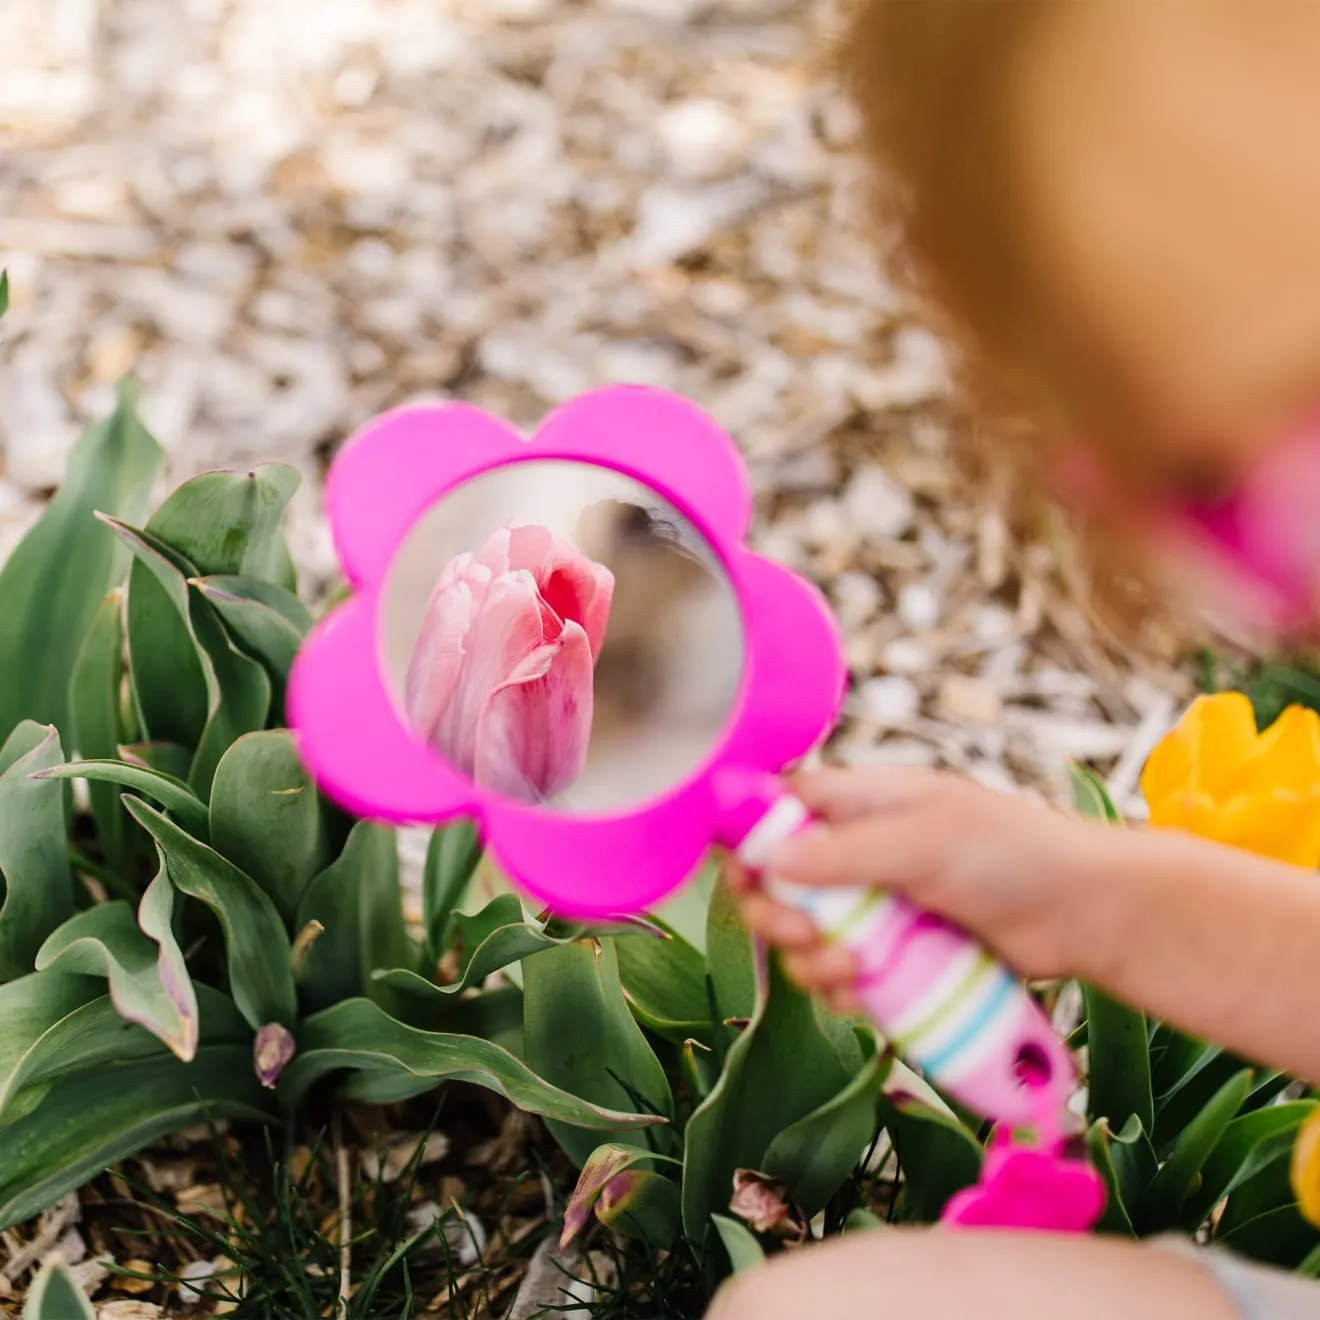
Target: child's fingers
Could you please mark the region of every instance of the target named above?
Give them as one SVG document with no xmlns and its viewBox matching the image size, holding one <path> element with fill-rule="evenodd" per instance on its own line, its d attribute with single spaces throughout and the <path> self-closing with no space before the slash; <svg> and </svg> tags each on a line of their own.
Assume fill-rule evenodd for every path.
<svg viewBox="0 0 1320 1320">
<path fill-rule="evenodd" d="M 923 813 L 903 812 L 829 824 L 818 824 L 777 845 L 768 859 L 768 870 L 781 879 L 803 885 L 824 887 L 863 886 L 890 889 L 909 897 L 932 872 L 933 850 L 940 846 L 940 835 Z"/>
<path fill-rule="evenodd" d="M 752 932 L 767 942 L 788 950 L 804 949 L 820 941 L 820 932 L 810 918 L 803 913 L 776 902 L 763 893 L 753 890 L 741 897 L 741 909 L 744 922 Z"/>
<path fill-rule="evenodd" d="M 813 815 L 832 821 L 843 821 L 911 803 L 930 788 L 932 773 L 928 771 L 893 768 L 879 768 L 868 770 L 831 768 L 800 773 L 792 778 L 790 787 Z"/>
<path fill-rule="evenodd" d="M 812 946 L 785 952 L 783 959 L 785 968 L 790 976 L 804 988 L 831 992 L 844 989 L 851 990 L 856 978 L 856 967 L 853 955 L 842 946 L 819 942 Z"/>
</svg>

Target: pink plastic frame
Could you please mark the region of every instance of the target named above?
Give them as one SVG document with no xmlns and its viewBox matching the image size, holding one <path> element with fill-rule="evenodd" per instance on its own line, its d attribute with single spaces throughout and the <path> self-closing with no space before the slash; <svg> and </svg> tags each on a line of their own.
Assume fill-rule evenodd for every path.
<svg viewBox="0 0 1320 1320">
<path fill-rule="evenodd" d="M 530 441 L 489 413 L 461 404 L 415 406 L 388 412 L 365 426 L 340 450 L 329 475 L 325 500 L 339 559 L 355 594 L 312 631 L 295 662 L 288 687 L 288 715 L 307 766 L 325 793 L 359 816 L 402 824 L 434 824 L 469 816 L 509 879 L 560 915 L 588 919 L 643 910 L 659 902 L 691 875 L 720 829 L 713 779 L 725 769 L 781 772 L 825 738 L 838 716 L 847 681 L 840 636 L 822 597 L 804 579 L 744 548 L 752 507 L 749 481 L 734 443 L 710 418 L 684 399 L 659 391 L 625 385 L 586 394 L 553 411 Z M 604 816 L 568 815 L 522 805 L 479 790 L 408 730 L 389 693 L 380 658 L 378 618 L 392 560 L 419 518 L 448 493 L 483 472 L 528 460 L 570 460 L 607 467 L 648 486 L 690 520 L 721 559 L 740 603 L 745 633 L 745 673 L 733 713 L 712 756 L 687 782 L 637 810 Z"/>
</svg>

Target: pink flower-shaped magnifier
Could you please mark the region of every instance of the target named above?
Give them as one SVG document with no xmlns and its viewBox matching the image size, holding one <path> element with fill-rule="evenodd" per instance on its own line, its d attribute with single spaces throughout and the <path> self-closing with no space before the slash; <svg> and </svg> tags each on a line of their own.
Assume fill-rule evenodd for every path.
<svg viewBox="0 0 1320 1320">
<path fill-rule="evenodd" d="M 638 387 L 615 387 L 580 397 L 553 413 L 529 442 L 499 419 L 466 405 L 414 406 L 381 415 L 348 442 L 332 466 L 327 487 L 327 509 L 343 571 L 355 593 L 308 637 L 291 674 L 287 709 L 305 760 L 324 791 L 358 815 L 397 823 L 430 824 L 470 816 L 510 879 L 559 914 L 586 919 L 638 911 L 661 900 L 692 873 L 713 841 L 730 836 L 728 783 L 742 776 L 775 774 L 810 750 L 829 732 L 838 714 L 846 679 L 839 637 L 822 599 L 805 581 L 743 547 L 752 506 L 749 485 L 734 443 L 702 412 L 677 396 Z M 732 714 L 713 752 L 687 780 L 636 810 L 596 815 L 564 814 L 477 786 L 409 728 L 391 695 L 380 642 L 383 594 L 393 560 L 420 519 L 441 500 L 487 472 L 531 460 L 560 460 L 610 469 L 649 488 L 691 522 L 720 561 L 739 603 L 743 623 L 744 673 Z"/>
</svg>

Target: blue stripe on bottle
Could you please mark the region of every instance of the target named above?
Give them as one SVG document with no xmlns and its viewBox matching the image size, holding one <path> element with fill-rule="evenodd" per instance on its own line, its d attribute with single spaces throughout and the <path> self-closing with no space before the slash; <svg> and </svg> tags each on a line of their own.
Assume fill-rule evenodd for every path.
<svg viewBox="0 0 1320 1320">
<path fill-rule="evenodd" d="M 958 1032 L 936 1053 L 921 1060 L 924 1070 L 934 1073 L 945 1067 L 985 1029 L 990 1025 L 996 1015 L 1008 1005 L 1017 989 L 1017 983 L 1009 974 L 1001 971 L 997 987 L 992 995 L 983 1001 L 978 1011 L 966 1020 Z"/>
</svg>

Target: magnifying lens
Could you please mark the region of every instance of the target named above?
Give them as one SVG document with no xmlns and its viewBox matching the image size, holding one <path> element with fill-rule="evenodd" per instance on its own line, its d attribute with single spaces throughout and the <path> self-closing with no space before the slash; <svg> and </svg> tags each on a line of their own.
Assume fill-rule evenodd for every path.
<svg viewBox="0 0 1320 1320">
<path fill-rule="evenodd" d="M 752 497 L 733 442 L 691 403 L 661 392 L 625 386 L 584 396 L 554 413 L 530 442 L 491 415 L 461 405 L 408 408 L 376 419 L 342 449 L 329 476 L 326 499 L 340 557 L 355 594 L 309 637 L 290 677 L 289 713 L 307 764 L 325 792 L 359 815 L 401 823 L 435 823 L 470 816 L 511 881 L 561 915 L 589 920 L 640 911 L 661 901 L 693 874 L 713 844 L 725 845 L 757 872 L 774 843 L 811 822 L 778 777 L 833 729 L 847 680 L 840 639 L 822 598 L 806 582 L 744 547 Z M 1076 1084 L 1070 1055 L 1020 981 L 956 928 L 879 891 L 799 889 L 762 877 L 767 887 L 857 954 L 860 999 L 892 1046 L 970 1108 L 998 1120 L 1030 1126 L 1046 1101 L 1062 1109 Z"/>
</svg>

